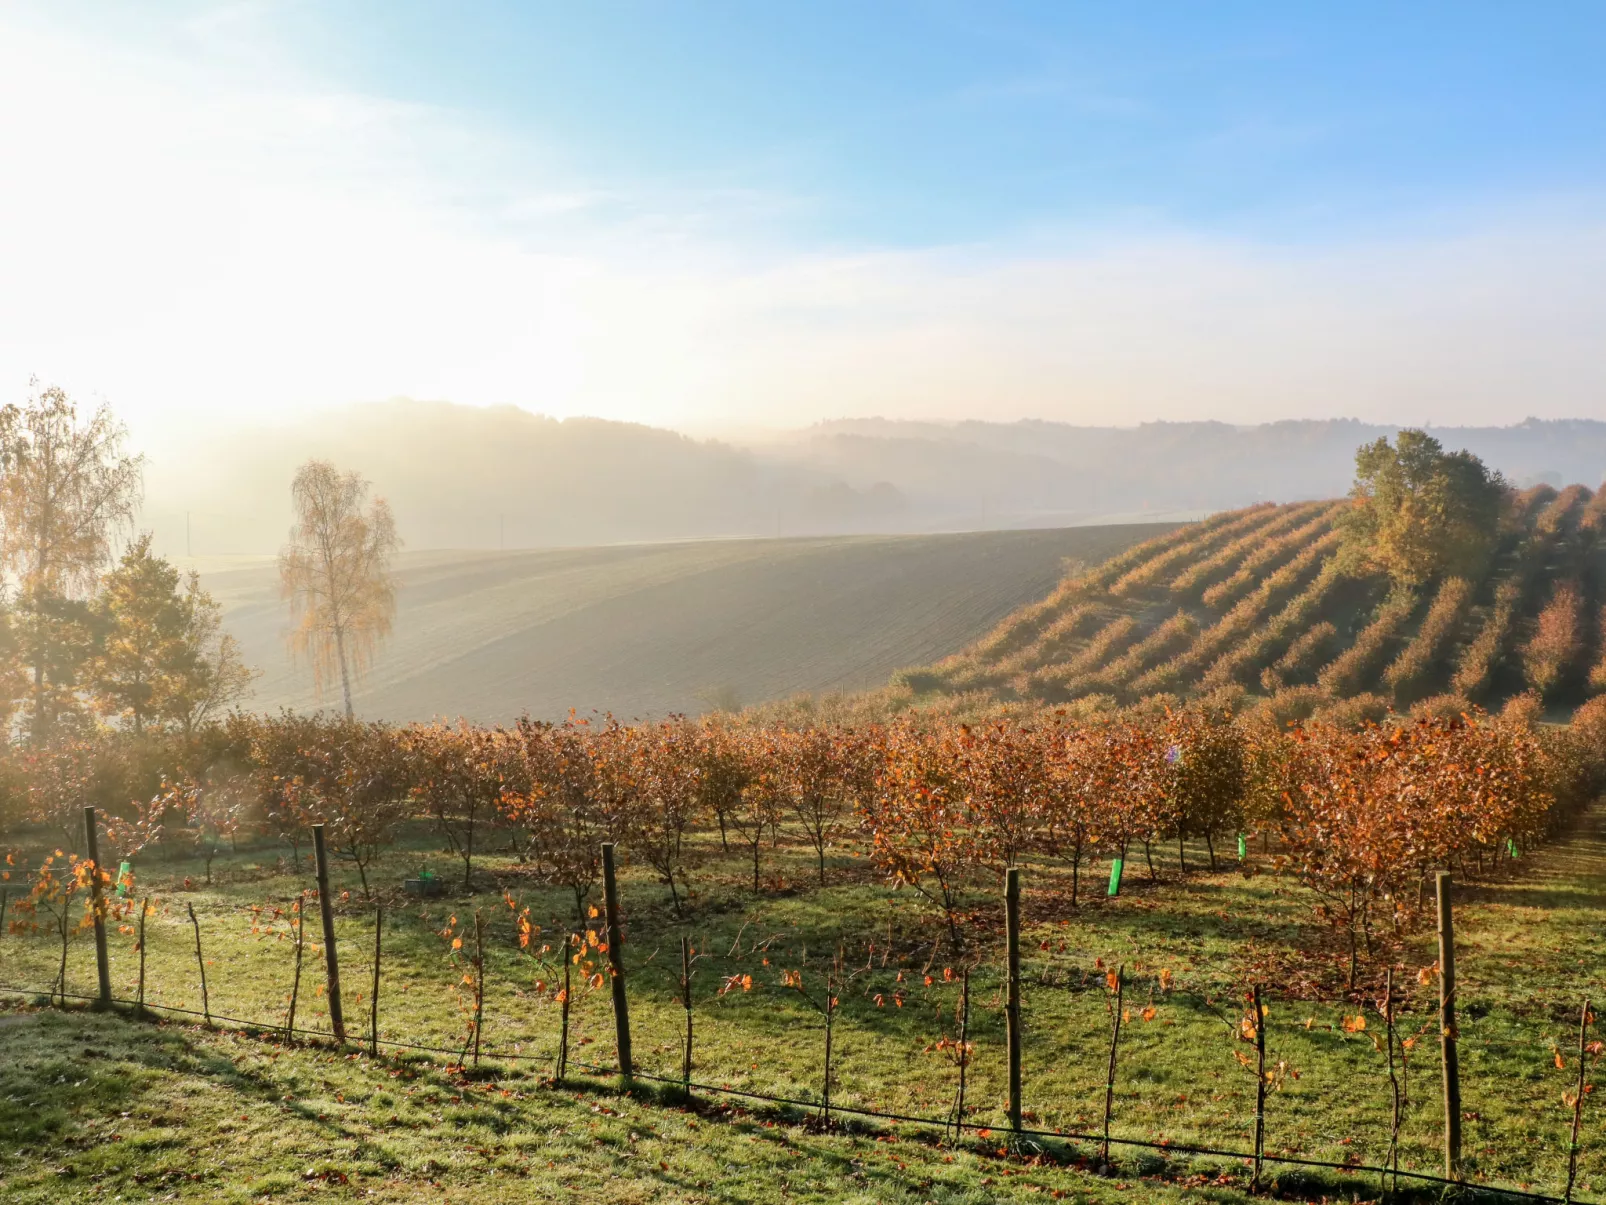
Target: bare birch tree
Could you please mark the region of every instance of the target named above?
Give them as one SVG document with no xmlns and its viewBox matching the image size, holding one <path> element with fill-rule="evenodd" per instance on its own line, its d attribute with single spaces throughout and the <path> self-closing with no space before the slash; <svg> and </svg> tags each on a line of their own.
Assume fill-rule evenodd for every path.
<svg viewBox="0 0 1606 1205">
<path fill-rule="evenodd" d="M 291 488 L 296 521 L 279 559 L 282 595 L 289 601 L 295 626 L 288 636 L 292 657 L 310 660 L 319 697 L 338 672 L 346 716 L 353 716 L 351 681 L 366 672 L 379 641 L 390 634 L 395 606 L 395 588 L 389 562 L 400 545 L 389 504 L 381 497 L 368 501 L 369 483 L 354 471 L 340 472 L 330 462 L 313 459 L 300 467 Z"/>
</svg>

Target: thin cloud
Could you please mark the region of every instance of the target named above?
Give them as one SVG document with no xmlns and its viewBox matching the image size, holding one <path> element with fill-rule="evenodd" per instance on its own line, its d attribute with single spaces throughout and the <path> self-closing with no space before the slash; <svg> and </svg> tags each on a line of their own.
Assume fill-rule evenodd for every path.
<svg viewBox="0 0 1606 1205">
<path fill-rule="evenodd" d="M 1262 245 L 1161 228 L 1043 233 L 963 248 L 811 250 L 783 233 L 811 200 L 729 181 L 620 183 L 579 178 L 559 148 L 452 112 L 362 93 L 310 74 L 249 37 L 264 11 L 251 4 L 188 37 L 258 46 L 241 76 L 197 67 L 183 50 L 110 47 L 37 26 L 0 29 L 0 256 L 9 278 L 0 298 L 0 386 L 17 397 L 32 373 L 111 398 L 146 440 L 163 426 L 219 411 L 260 419 L 348 400 L 409 395 L 673 424 L 736 418 L 753 425 L 799 425 L 827 416 L 1054 418 L 1091 423 L 1208 417 L 1240 421 L 1341 414 L 1384 420 L 1492 423 L 1601 412 L 1606 388 L 1606 224 L 1599 198 L 1461 217 L 1429 233 L 1319 247 Z"/>
</svg>

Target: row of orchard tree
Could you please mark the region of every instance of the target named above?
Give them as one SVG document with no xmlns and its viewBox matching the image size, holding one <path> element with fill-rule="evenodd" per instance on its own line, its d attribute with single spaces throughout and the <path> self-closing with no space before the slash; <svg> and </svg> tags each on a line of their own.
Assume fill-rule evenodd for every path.
<svg viewBox="0 0 1606 1205">
<path fill-rule="evenodd" d="M 76 843 L 84 802 L 100 804 L 111 818 L 109 838 L 119 857 L 177 849 L 211 856 L 243 835 L 277 835 L 298 859 L 311 824 L 323 823 L 330 843 L 371 890 L 375 866 L 408 824 L 428 823 L 460 861 L 464 888 L 472 887 L 478 854 L 511 852 L 583 913 L 600 875 L 599 845 L 610 840 L 655 873 L 678 912 L 703 858 L 743 858 L 755 893 L 774 880 L 773 851 L 782 840 L 810 855 L 815 881 L 825 886 L 832 865 L 851 857 L 928 900 L 961 946 L 968 903 L 1007 866 L 1036 861 L 1065 868 L 1074 905 L 1084 870 L 1094 858 L 1151 859 L 1159 842 L 1204 842 L 1214 862 L 1217 842 L 1235 837 L 1319 893 L 1322 913 L 1359 944 L 1415 921 L 1421 881 L 1436 867 L 1478 873 L 1514 859 L 1606 785 L 1606 702 L 1596 701 L 1567 728 L 1538 728 L 1520 705 L 1504 714 L 1353 728 L 1316 724 L 1283 730 L 1197 708 L 1073 723 L 1057 716 L 973 726 L 928 720 L 859 728 L 760 726 L 713 720 L 522 722 L 505 729 L 443 724 L 394 726 L 331 716 L 235 714 L 188 734 L 114 733 L 14 749 L 4 767 L 0 832 L 41 825 L 55 843 Z"/>
</svg>

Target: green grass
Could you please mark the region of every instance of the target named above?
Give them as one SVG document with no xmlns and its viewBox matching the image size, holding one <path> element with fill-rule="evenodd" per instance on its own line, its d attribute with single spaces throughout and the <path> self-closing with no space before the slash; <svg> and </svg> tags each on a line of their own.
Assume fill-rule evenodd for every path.
<svg viewBox="0 0 1606 1205">
<path fill-rule="evenodd" d="M 801 1110 L 766 1112 L 758 1102 L 710 1096 L 701 1115 L 659 1101 L 611 1096 L 612 1019 L 607 990 L 577 993 L 571 1056 L 596 1067 L 591 1084 L 549 1086 L 559 1009 L 534 983 L 553 976 L 515 948 L 503 888 L 555 933 L 571 923 L 572 903 L 537 886 L 506 855 L 483 858 L 476 895 L 407 903 L 394 884 L 426 859 L 444 876 L 452 869 L 420 832 L 382 866 L 387 899 L 381 1037 L 461 1050 L 466 1020 L 441 926 L 482 908 L 488 931 L 485 1057 L 478 1076 L 447 1070 L 452 1056 L 346 1054 L 193 1024 L 33 1009 L 25 997 L 0 1026 L 12 1056 L 0 1072 L 0 1173 L 11 1200 L 46 1200 L 70 1179 L 130 1198 L 291 1199 L 330 1191 L 321 1173 L 335 1169 L 378 1198 L 405 1199 L 440 1184 L 486 1201 L 558 1190 L 593 1200 L 1003 1200 L 1059 1191 L 1076 1200 L 1122 1200 L 1141 1174 L 1143 1198 L 1236 1199 L 1248 1174 L 1239 1161 L 1126 1151 L 1109 1179 L 1074 1168 L 1097 1152 L 1088 1142 L 1048 1148 L 1070 1168 L 940 1148 L 925 1127 L 893 1125 L 884 1133 L 820 1133 Z M 1251 1050 L 1229 1032 L 1252 980 L 1267 984 L 1269 1061 L 1297 1069 L 1268 1100 L 1267 1153 L 1375 1164 L 1387 1148 L 1389 1093 L 1373 1009 L 1364 1034 L 1341 1028 L 1362 1006 L 1342 997 L 1343 954 L 1297 885 L 1272 873 L 1177 874 L 1174 848 L 1157 852 L 1159 883 L 1134 853 L 1122 897 L 1069 908 L 1063 871 L 1029 867 L 1025 897 L 1025 1105 L 1036 1128 L 1095 1131 L 1101 1123 L 1110 1018 L 1102 968 L 1125 964 L 1132 1015 L 1120 1045 L 1112 1134 L 1121 1139 L 1248 1149 L 1255 1081 L 1234 1056 Z M 767 891 L 752 896 L 744 862 L 705 836 L 687 919 L 676 921 L 664 890 L 638 868 L 626 869 L 627 963 L 638 1069 L 677 1077 L 684 1020 L 677 998 L 681 933 L 702 951 L 693 987 L 698 1081 L 815 1102 L 824 1040 L 818 1013 L 779 983 L 781 970 L 802 967 L 811 987 L 838 946 L 861 973 L 838 996 L 835 1105 L 941 1118 L 952 1105 L 954 1067 L 930 1047 L 951 1028 L 956 991 L 941 975 L 952 959 L 935 918 L 908 892 L 891 892 L 852 858 L 833 858 L 826 889 L 806 889 L 811 871 L 803 850 L 765 850 Z M 1465 1148 L 1473 1179 L 1556 1192 L 1563 1184 L 1578 1002 L 1600 994 L 1606 962 L 1598 938 L 1606 849 L 1595 825 L 1532 859 L 1520 881 L 1466 889 L 1458 915 Z M 289 942 L 251 934 L 251 904 L 285 903 L 312 874 L 292 875 L 277 850 L 262 845 L 218 865 L 216 887 L 184 890 L 200 864 L 145 859 L 140 884 L 164 903 L 149 923 L 147 997 L 152 1004 L 200 1007 L 188 902 L 200 916 L 213 1014 L 279 1025 L 293 969 Z M 998 903 L 987 894 L 967 930 L 979 968 L 973 981 L 971 1123 L 995 1129 L 972 1147 L 993 1149 L 1004 1121 L 1003 1021 L 998 999 Z M 1403 1028 L 1424 1034 L 1412 1057 L 1401 1166 L 1439 1170 L 1438 1062 L 1430 995 L 1414 974 L 1433 959 L 1430 935 L 1415 934 L 1388 951 L 1413 997 Z M 349 1031 L 366 1034 L 373 916 L 351 877 L 337 923 Z M 0 981 L 45 987 L 56 954 L 45 936 L 0 937 Z M 1606 1114 L 1586 1111 L 1580 1184 L 1606 1186 Z M 327 1027 L 321 960 L 308 948 L 298 1024 Z M 114 990 L 130 997 L 138 970 L 129 935 L 112 934 Z M 82 936 L 71 947 L 69 991 L 93 992 L 93 950 Z M 1290 1190 L 1320 1196 L 1336 1186 L 1272 1168 Z M 752 990 L 717 991 L 728 975 L 752 975 Z M 1385 956 L 1365 965 L 1369 987 Z"/>
</svg>

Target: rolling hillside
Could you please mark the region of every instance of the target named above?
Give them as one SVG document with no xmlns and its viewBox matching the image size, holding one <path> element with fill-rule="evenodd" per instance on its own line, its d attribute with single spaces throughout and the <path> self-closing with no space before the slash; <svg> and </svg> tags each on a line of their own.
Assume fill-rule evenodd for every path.
<svg viewBox="0 0 1606 1205">
<path fill-rule="evenodd" d="M 1342 708 L 1354 716 L 1421 707 L 1446 710 L 1477 704 L 1492 708 L 1530 687 L 1540 692 L 1548 709 L 1562 713 L 1606 686 L 1601 614 L 1606 573 L 1606 490 L 1542 485 L 1513 496 L 1492 565 L 1480 580 L 1446 579 L 1415 593 L 1392 593 L 1385 577 L 1346 576 L 1336 561 L 1342 500 L 1255 506 L 1180 527 L 1126 551 L 1092 571 L 1069 576 L 1044 600 L 1024 607 L 967 650 L 905 679 L 920 693 L 1095 708 L 1164 697 L 1258 695 L 1286 719 Z"/>
<path fill-rule="evenodd" d="M 929 662 L 975 640 L 1016 608 L 1047 593 L 1071 561 L 1094 564 L 1168 528 L 1156 524 L 950 535 L 711 541 L 499 553 L 419 551 L 399 558 L 396 632 L 354 698 L 362 715 L 398 721 L 460 715 L 483 722 L 506 721 L 526 711 L 537 717 L 560 718 L 571 708 L 609 710 L 627 717 L 703 711 L 809 692 L 864 689 L 881 683 L 899 666 Z M 199 563 L 205 583 L 225 607 L 225 625 L 241 640 L 247 661 L 263 670 L 251 708 L 316 708 L 309 671 L 289 664 L 282 637 L 288 618 L 270 559 L 245 564 Z"/>
</svg>

